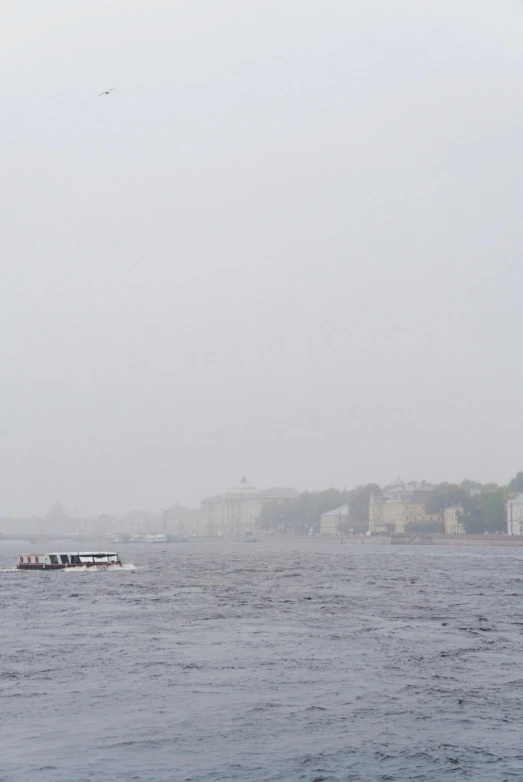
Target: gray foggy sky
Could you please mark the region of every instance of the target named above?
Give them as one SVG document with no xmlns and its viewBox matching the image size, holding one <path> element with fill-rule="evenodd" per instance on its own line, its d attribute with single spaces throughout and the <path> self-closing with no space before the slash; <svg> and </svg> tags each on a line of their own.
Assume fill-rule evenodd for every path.
<svg viewBox="0 0 523 782">
<path fill-rule="evenodd" d="M 506 480 L 523 466 L 521 401 L 522 263 L 523 8 L 519 2 L 315 0 L 177 0 L 92 2 L 80 9 L 68 0 L 4 2 L 0 12 L 1 116 L 1 280 L 0 295 L 1 480 L 0 515 L 45 511 L 56 498 L 81 513 L 165 507 L 176 500 L 191 504 L 238 481 L 243 471 L 257 486 L 282 485 L 313 489 L 403 478 Z M 112 96 L 96 95 L 115 86 Z"/>
</svg>

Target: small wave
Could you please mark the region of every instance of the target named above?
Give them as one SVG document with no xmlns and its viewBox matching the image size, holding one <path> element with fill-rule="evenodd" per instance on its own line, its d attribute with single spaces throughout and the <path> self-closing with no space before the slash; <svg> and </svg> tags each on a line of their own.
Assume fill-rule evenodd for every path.
<svg viewBox="0 0 523 782">
<path fill-rule="evenodd" d="M 134 571 L 141 569 L 130 563 L 126 563 L 119 567 L 115 566 L 89 566 L 73 567 L 62 569 L 60 572 L 69 574 L 74 573 L 96 573 L 105 572 L 118 573 Z"/>
</svg>

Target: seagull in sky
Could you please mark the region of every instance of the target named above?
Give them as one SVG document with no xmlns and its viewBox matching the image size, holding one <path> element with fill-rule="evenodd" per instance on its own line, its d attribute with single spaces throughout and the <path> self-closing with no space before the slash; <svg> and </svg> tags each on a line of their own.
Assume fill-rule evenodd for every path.
<svg viewBox="0 0 523 782">
<path fill-rule="evenodd" d="M 111 88 L 107 90 L 100 93 L 98 97 L 100 97 L 104 95 L 109 95 L 114 89 L 115 88 Z"/>
</svg>

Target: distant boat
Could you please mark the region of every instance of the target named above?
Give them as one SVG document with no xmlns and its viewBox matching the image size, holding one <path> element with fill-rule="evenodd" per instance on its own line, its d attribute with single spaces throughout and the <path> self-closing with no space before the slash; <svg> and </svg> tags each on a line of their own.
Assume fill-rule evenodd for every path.
<svg viewBox="0 0 523 782">
<path fill-rule="evenodd" d="M 249 532 L 245 534 L 245 535 L 242 539 L 243 544 L 244 543 L 256 543 L 258 542 L 258 538 L 257 538 L 250 532 Z"/>
<path fill-rule="evenodd" d="M 120 535 L 112 533 L 108 533 L 107 538 L 108 542 L 116 544 L 119 543 L 124 543 L 129 541 L 130 537 L 126 535 Z"/>
<path fill-rule="evenodd" d="M 104 566 L 102 567 L 115 566 L 122 566 L 118 553 L 114 552 L 65 552 L 61 553 L 39 554 L 26 554 L 20 555 L 17 568 L 23 570 L 54 570 L 70 568 Z"/>
<path fill-rule="evenodd" d="M 176 543 L 189 542 L 188 538 L 185 537 L 172 535 L 168 533 L 169 534 L 162 534 L 148 535 L 143 538 L 144 542 L 151 543 Z"/>
<path fill-rule="evenodd" d="M 157 534 L 155 535 L 149 535 L 144 537 L 144 542 L 149 543 L 165 543 L 169 542 L 168 537 L 164 534 Z"/>
</svg>

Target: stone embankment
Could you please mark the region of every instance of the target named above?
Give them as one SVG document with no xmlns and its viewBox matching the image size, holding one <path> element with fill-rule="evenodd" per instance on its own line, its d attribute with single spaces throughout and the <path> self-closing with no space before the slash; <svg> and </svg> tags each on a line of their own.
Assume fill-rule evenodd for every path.
<svg viewBox="0 0 523 782">
<path fill-rule="evenodd" d="M 495 535 L 475 535 L 471 534 L 457 535 L 445 535 L 441 534 L 423 535 L 408 534 L 400 535 L 360 537 L 365 544 L 406 545 L 474 546 L 483 546 L 514 547 L 523 546 L 523 536 Z M 356 538 L 346 538 L 347 542 L 356 541 Z"/>
</svg>

